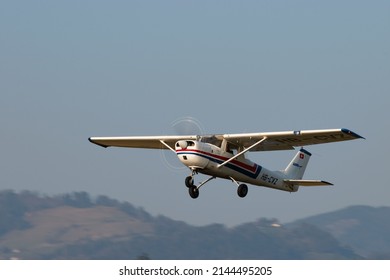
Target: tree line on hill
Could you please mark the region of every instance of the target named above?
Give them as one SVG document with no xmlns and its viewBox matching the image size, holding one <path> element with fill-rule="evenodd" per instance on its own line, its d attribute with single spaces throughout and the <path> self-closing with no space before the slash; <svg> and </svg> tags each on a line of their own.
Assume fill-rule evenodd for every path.
<svg viewBox="0 0 390 280">
<path fill-rule="evenodd" d="M 280 225 L 277 220 L 263 218 L 251 223 L 247 223 L 231 228 L 218 224 L 213 224 L 205 226 L 193 226 L 181 221 L 176 221 L 163 216 L 154 217 L 141 208 L 137 208 L 128 202 L 122 202 L 102 195 L 92 199 L 87 192 L 80 192 L 51 196 L 43 196 L 33 192 L 26 191 L 18 193 L 11 191 L 0 191 L 0 241 L 0 258 L 9 258 L 10 254 L 14 249 L 7 247 L 6 237 L 11 236 L 13 232 L 20 232 L 31 229 L 34 225 L 29 222 L 27 214 L 42 210 L 50 211 L 64 207 L 102 211 L 109 209 L 115 209 L 126 215 L 130 221 L 137 221 L 149 226 L 149 231 L 134 233 L 119 237 L 114 235 L 97 238 L 83 238 L 69 243 L 53 246 L 52 250 L 34 250 L 25 255 L 21 252 L 17 258 L 42 259 L 168 259 L 361 259 L 367 256 L 357 253 L 355 249 L 337 239 L 320 225 L 303 221 L 289 225 Z M 73 230 L 77 229 L 77 225 L 69 225 Z"/>
</svg>

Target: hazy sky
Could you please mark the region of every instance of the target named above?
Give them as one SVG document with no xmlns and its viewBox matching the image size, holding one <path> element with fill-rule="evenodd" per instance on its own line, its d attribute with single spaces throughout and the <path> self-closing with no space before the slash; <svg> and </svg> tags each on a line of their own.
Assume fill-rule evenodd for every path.
<svg viewBox="0 0 390 280">
<path fill-rule="evenodd" d="M 50 195 L 84 190 L 94 195 L 103 194 L 142 207 L 153 215 L 163 215 L 195 225 L 222 223 L 231 226 L 263 217 L 276 218 L 283 222 L 353 205 L 390 206 L 389 160 L 390 50 L 390 1 L 106 1 L 0 1 L 0 189 L 31 190 Z M 348 142 L 305 147 L 314 154 L 303 178 L 328 180 L 336 185 L 329 188 L 303 188 L 293 194 L 250 185 L 248 196 L 243 200 L 236 195 L 236 186 L 228 180 L 214 180 L 201 189 L 199 199 L 192 200 L 183 181 L 190 171 L 177 168 L 180 164 L 167 152 L 116 148 L 104 149 L 87 142 L 89 136 L 152 135 L 173 133 L 172 124 L 187 115 L 198 120 L 206 133 L 229 133 L 332 128 L 348 128 L 368 139 Z M 270 169 L 283 169 L 294 155 L 294 151 L 249 153 L 249 158 Z M 197 182 L 205 178 L 199 175 Z"/>
</svg>

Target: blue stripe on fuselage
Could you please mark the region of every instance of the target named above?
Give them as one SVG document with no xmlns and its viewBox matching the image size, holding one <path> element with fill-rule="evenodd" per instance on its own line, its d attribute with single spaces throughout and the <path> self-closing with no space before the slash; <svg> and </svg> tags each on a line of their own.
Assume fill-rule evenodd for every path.
<svg viewBox="0 0 390 280">
<path fill-rule="evenodd" d="M 256 169 L 256 170 L 253 174 L 253 172 L 243 168 L 231 163 L 227 163 L 225 166 L 244 175 L 249 177 L 253 179 L 256 179 L 260 173 L 262 169 L 262 167 L 256 164 L 255 163 Z M 177 155 L 195 155 L 200 156 L 209 160 L 216 163 L 220 164 L 224 162 L 224 161 L 221 160 L 201 153 L 195 152 L 190 152 L 186 151 L 188 152 L 178 152 Z"/>
</svg>

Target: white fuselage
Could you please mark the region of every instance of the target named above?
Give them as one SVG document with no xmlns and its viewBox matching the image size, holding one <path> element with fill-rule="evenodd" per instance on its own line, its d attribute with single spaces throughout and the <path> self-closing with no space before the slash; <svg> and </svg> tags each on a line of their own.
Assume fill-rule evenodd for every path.
<svg viewBox="0 0 390 280">
<path fill-rule="evenodd" d="M 233 153 L 223 150 L 222 148 L 212 144 L 198 141 L 189 140 L 187 141 L 178 141 L 175 146 L 176 153 L 180 161 L 189 168 L 198 172 L 212 176 L 228 179 L 233 179 L 237 181 L 291 192 L 297 191 L 298 187 L 292 186 L 283 182 L 286 177 L 282 171 L 271 171 L 245 158 L 243 155 L 221 166 L 220 165 L 234 156 Z"/>
</svg>

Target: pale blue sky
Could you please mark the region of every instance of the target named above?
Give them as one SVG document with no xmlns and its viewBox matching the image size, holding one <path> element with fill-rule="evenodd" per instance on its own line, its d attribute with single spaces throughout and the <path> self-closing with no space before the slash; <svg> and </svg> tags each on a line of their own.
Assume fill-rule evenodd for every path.
<svg viewBox="0 0 390 280">
<path fill-rule="evenodd" d="M 77 191 L 86 191 L 94 195 L 103 194 L 140 206 L 154 215 L 164 215 L 196 225 L 219 223 L 233 225 L 263 217 L 278 218 L 283 222 L 356 204 L 390 207 L 390 188 L 387 180 L 390 154 L 388 144 L 389 134 L 390 75 L 390 2 L 384 1 L 0 1 L 0 126 L 1 132 L 0 189 L 34 190 L 44 194 L 56 194 Z M 235 185 L 226 180 L 215 180 L 201 189 L 200 198 L 191 200 L 183 183 L 189 171 L 172 169 L 164 161 L 160 151 L 120 149 L 103 149 L 87 142 L 89 136 L 140 135 L 154 135 L 172 133 L 171 123 L 184 116 L 192 116 L 200 122 L 207 133 L 224 133 L 333 128 L 347 127 L 368 139 L 306 148 L 314 154 L 305 175 L 306 179 L 322 179 L 335 183 L 333 188 L 307 188 L 293 194 L 252 186 L 246 199 L 237 198 Z M 294 151 L 250 153 L 251 159 L 270 169 L 283 169 L 294 155 Z"/>
</svg>

